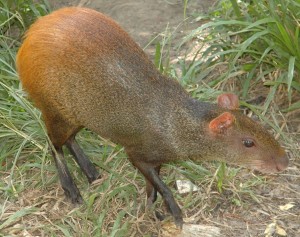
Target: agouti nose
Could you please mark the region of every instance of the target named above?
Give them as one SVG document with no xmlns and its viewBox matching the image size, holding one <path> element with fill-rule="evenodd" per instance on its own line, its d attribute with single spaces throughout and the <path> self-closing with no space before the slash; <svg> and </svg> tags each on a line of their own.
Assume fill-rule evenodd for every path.
<svg viewBox="0 0 300 237">
<path fill-rule="evenodd" d="M 279 159 L 278 157 L 276 161 L 277 161 L 276 169 L 277 167 L 278 172 L 282 171 L 286 169 L 289 163 L 289 161 L 288 157 L 286 153 L 282 148 L 279 153 L 280 154 Z"/>
</svg>

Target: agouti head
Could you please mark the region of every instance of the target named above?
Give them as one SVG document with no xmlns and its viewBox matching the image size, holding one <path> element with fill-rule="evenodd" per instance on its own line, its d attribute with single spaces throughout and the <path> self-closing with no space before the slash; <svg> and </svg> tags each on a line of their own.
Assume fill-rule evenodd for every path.
<svg viewBox="0 0 300 237">
<path fill-rule="evenodd" d="M 238 101 L 234 95 L 223 95 L 219 97 L 219 106 L 193 100 L 175 80 L 161 75 L 142 50 L 121 27 L 108 17 L 91 9 L 71 7 L 58 10 L 37 20 L 29 29 L 17 56 L 17 67 L 22 84 L 32 100 L 41 111 L 53 149 L 52 153 L 56 164 L 62 188 L 73 203 L 82 203 L 82 198 L 78 189 L 72 178 L 65 161 L 62 147 L 66 145 L 90 183 L 99 177 L 98 171 L 81 149 L 75 139 L 76 133 L 84 127 L 123 146 L 132 164 L 139 169 L 146 179 L 146 190 L 148 199 L 152 204 L 156 199 L 157 191 L 162 195 L 177 225 L 181 228 L 183 221 L 181 211 L 174 199 L 171 192 L 158 176 L 162 164 L 168 161 L 191 158 L 198 160 L 215 159 L 243 165 L 263 171 L 274 172 L 283 170 L 288 164 L 286 154 L 272 136 L 262 127 L 237 111 Z"/>
<path fill-rule="evenodd" d="M 244 115 L 238 110 L 238 100 L 236 96 L 231 94 L 223 94 L 218 97 L 218 103 L 219 107 L 230 110 L 223 112 L 219 112 L 218 116 L 209 120 L 208 125 L 208 134 L 215 143 L 216 154 L 220 154 L 216 159 L 225 161 L 229 163 L 243 166 L 261 171 L 266 173 L 283 171 L 288 166 L 288 159 L 284 150 L 280 145 L 267 130 L 255 121 Z"/>
</svg>

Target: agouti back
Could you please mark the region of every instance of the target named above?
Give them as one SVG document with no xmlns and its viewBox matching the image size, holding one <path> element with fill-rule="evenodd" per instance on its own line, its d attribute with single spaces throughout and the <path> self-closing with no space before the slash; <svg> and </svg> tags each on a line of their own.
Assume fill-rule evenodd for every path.
<svg viewBox="0 0 300 237">
<path fill-rule="evenodd" d="M 83 200 L 67 168 L 61 146 L 66 145 L 90 182 L 98 178 L 99 173 L 80 148 L 75 139 L 76 134 L 83 126 L 123 146 L 132 164 L 138 168 L 146 178 L 146 188 L 149 204 L 156 200 L 157 191 L 162 195 L 177 225 L 181 227 L 183 222 L 181 211 L 168 188 L 159 177 L 159 171 L 162 164 L 169 161 L 192 159 L 196 161 L 211 160 L 220 160 L 256 169 L 265 172 L 275 172 L 284 170 L 289 163 L 285 152 L 274 138 L 260 125 L 238 111 L 238 98 L 231 94 L 223 94 L 218 99 L 218 105 L 198 101 L 190 97 L 178 82 L 159 73 L 140 47 L 109 17 L 90 9 L 72 7 L 61 9 L 37 20 L 28 31 L 17 56 L 17 67 L 23 86 L 36 106 L 41 110 L 53 148 L 53 153 L 62 186 L 66 194 L 75 203 Z"/>
</svg>

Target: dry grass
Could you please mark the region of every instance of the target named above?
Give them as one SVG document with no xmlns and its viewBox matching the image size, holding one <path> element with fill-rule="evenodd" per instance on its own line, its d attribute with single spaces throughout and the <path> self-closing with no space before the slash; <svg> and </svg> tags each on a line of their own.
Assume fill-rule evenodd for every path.
<svg viewBox="0 0 300 237">
<path fill-rule="evenodd" d="M 106 169 L 102 173 L 102 178 L 98 180 L 92 185 L 88 185 L 86 179 L 82 175 L 78 167 L 74 168 L 75 164 L 70 162 L 73 168 L 72 172 L 85 200 L 85 205 L 75 208 L 66 200 L 57 179 L 54 165 L 47 157 L 45 166 L 50 167 L 41 175 L 40 167 L 21 171 L 19 167 L 27 164 L 18 162 L 15 168 L 16 173 L 12 185 L 20 188 L 12 194 L 3 193 L 1 200 L 1 224 L 0 233 L 4 236 L 162 236 L 164 223 L 155 220 L 153 210 L 145 211 L 145 186 L 143 178 L 131 165 L 122 151 L 115 158 L 110 159 L 117 151 L 112 150 L 109 154 L 87 152 L 96 164 L 100 164 L 103 156 L 107 157 L 101 166 Z M 217 188 L 216 176 L 213 175 L 218 165 L 213 163 L 203 163 L 207 171 L 207 175 L 199 174 L 199 170 L 204 168 L 189 162 L 184 164 L 184 168 L 179 168 L 177 164 L 166 165 L 162 174 L 166 183 L 171 187 L 176 198 L 184 212 L 185 222 L 212 225 L 221 228 L 222 236 L 262 236 L 267 226 L 275 221 L 280 226 L 291 236 L 298 236 L 300 228 L 300 205 L 299 201 L 300 189 L 299 185 L 300 177 L 300 165 L 295 158 L 299 153 L 299 143 L 288 148 L 295 154 L 291 154 L 291 165 L 284 173 L 276 175 L 263 175 L 236 168 L 228 168 L 223 183 L 223 193 L 219 192 Z M 198 175 L 200 179 L 191 180 L 200 187 L 200 191 L 183 195 L 177 194 L 174 182 L 176 178 L 181 177 L 187 179 Z M 6 172 L 1 172 L 1 178 L 8 186 L 11 169 Z M 294 202 L 294 207 L 285 211 L 280 210 L 279 206 Z M 160 197 L 155 209 L 165 212 Z M 42 175 L 47 180 L 44 184 L 40 182 Z M 98 146 L 102 145 L 100 140 L 95 139 Z"/>
<path fill-rule="evenodd" d="M 88 131 L 82 131 L 77 138 L 83 149 L 100 170 L 102 177 L 90 186 L 70 155 L 66 156 L 72 173 L 85 201 L 84 205 L 75 207 L 66 200 L 60 187 L 54 163 L 50 155 L 43 125 L 38 111 L 34 109 L 20 90 L 19 86 L 13 65 L 16 48 L 7 50 L 12 57 L 4 68 L 1 62 L 0 85 L 0 231 L 0 236 L 118 236 L 163 236 L 166 223 L 172 222 L 171 217 L 162 222 L 155 219 L 154 210 L 166 213 L 161 197 L 159 197 L 154 209 L 146 210 L 145 182 L 139 172 L 131 165 L 122 148 L 102 139 Z M 290 166 L 282 174 L 264 175 L 249 170 L 230 166 L 222 177 L 216 172 L 221 165 L 217 162 L 195 164 L 190 161 L 165 165 L 162 171 L 163 180 L 171 189 L 182 210 L 186 222 L 220 227 L 222 236 L 226 237 L 237 236 L 266 236 L 265 231 L 269 225 L 273 223 L 285 230 L 289 237 L 300 236 L 300 142 L 299 110 L 283 114 L 279 112 L 278 107 L 286 107 L 288 101 L 283 90 L 287 89 L 283 86 L 277 90 L 277 95 L 262 118 L 267 126 L 272 129 L 290 155 Z M 186 87 L 193 96 L 209 100 L 217 94 L 216 89 L 227 90 L 238 90 L 240 85 L 234 78 L 227 78 L 226 85 L 219 83 L 213 89 L 205 83 L 196 83 L 186 84 Z M 175 179 L 189 179 L 199 187 L 199 191 L 186 194 L 178 194 L 175 184 Z M 267 94 L 270 87 L 256 86 L 251 89 L 249 99 Z M 227 65 L 223 63 L 214 68 L 206 82 L 227 71 Z M 280 207 L 288 204 L 294 205 L 286 211 Z M 222 181 L 221 192 L 217 184 Z M 268 74 L 270 81 L 273 74 Z M 299 98 L 297 94 L 293 98 Z"/>
</svg>

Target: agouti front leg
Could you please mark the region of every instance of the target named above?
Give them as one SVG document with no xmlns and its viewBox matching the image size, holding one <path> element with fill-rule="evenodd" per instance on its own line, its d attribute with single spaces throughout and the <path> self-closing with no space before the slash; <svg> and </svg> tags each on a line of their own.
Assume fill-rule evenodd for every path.
<svg viewBox="0 0 300 237">
<path fill-rule="evenodd" d="M 147 200 L 147 204 L 149 207 L 154 204 L 154 203 L 157 199 L 157 190 L 155 189 L 150 181 L 147 180 L 149 179 L 145 179 L 146 181 L 146 186 Z M 156 171 L 158 175 L 159 175 L 161 167 L 160 165 L 154 168 Z"/>
<path fill-rule="evenodd" d="M 67 198 L 70 198 L 73 204 L 79 204 L 83 203 L 83 200 L 79 191 L 71 176 L 64 158 L 63 151 L 61 147 L 57 148 L 55 148 L 55 152 L 51 149 L 55 162 L 58 172 L 59 177 L 61 184 L 62 187 Z"/>
<path fill-rule="evenodd" d="M 154 204 L 157 199 L 157 189 L 153 187 L 153 186 L 147 178 L 145 178 L 146 184 L 147 202 L 147 207 L 149 208 Z M 157 218 L 161 221 L 164 220 L 165 216 L 159 212 L 157 211 L 155 211 L 155 214 Z M 159 175 L 161 167 L 160 165 L 154 168 L 156 171 L 158 175 Z M 165 202 L 165 206 L 167 207 L 169 213 L 171 213 L 170 209 L 169 211 L 169 207 Z"/>
<path fill-rule="evenodd" d="M 78 144 L 75 139 L 75 135 L 72 135 L 66 142 L 65 144 L 73 156 L 74 156 L 75 160 L 85 174 L 88 179 L 89 183 L 91 183 L 97 179 L 100 178 L 100 174 L 99 173 L 93 164 L 84 153 Z"/>
<path fill-rule="evenodd" d="M 153 188 L 157 190 L 162 196 L 171 213 L 174 218 L 175 223 L 177 227 L 182 228 L 183 222 L 182 214 L 181 210 L 175 200 L 170 190 L 163 182 L 160 178 L 156 169 L 153 165 L 141 161 L 137 161 L 131 157 L 130 157 L 133 164 L 138 168 L 148 181 L 152 184 Z"/>
</svg>

